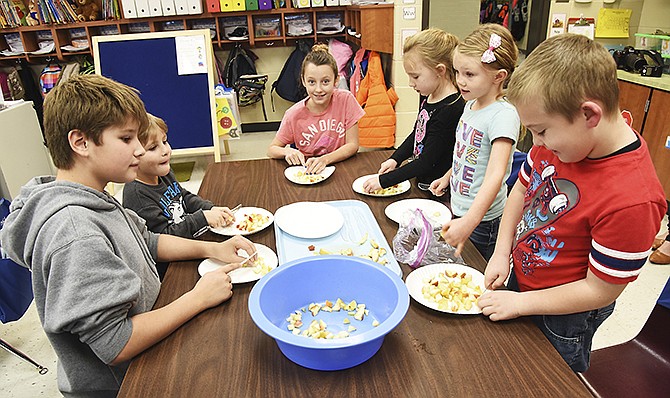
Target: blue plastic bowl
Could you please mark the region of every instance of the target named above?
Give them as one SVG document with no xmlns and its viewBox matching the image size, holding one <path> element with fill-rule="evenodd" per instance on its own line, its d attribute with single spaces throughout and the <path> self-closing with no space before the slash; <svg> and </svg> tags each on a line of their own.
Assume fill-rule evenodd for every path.
<svg viewBox="0 0 670 398">
<path fill-rule="evenodd" d="M 290 360 L 304 367 L 317 370 L 340 370 L 356 366 L 371 358 L 381 347 L 384 337 L 402 321 L 409 307 L 409 297 L 407 289 L 401 278 L 383 266 L 361 258 L 333 255 L 299 259 L 278 267 L 262 278 L 252 289 L 249 299 L 249 309 L 252 319 L 261 330 L 275 339 L 280 350 Z M 338 339 L 316 339 L 294 335 L 287 328 L 286 318 L 292 313 L 313 303 L 322 303 L 326 300 L 335 301 L 338 297 L 347 302 L 354 300 L 365 305 L 370 312 L 363 322 L 356 321 L 349 317 L 358 330 L 351 333 L 349 337 Z M 328 318 L 338 314 L 321 312 L 315 318 L 325 320 L 330 331 L 346 330 L 341 321 L 335 322 Z M 311 315 L 308 310 L 303 316 L 303 321 L 307 326 L 311 321 Z M 375 327 L 371 326 L 371 319 L 376 319 L 380 324 Z M 344 312 L 338 316 L 347 316 Z"/>
</svg>

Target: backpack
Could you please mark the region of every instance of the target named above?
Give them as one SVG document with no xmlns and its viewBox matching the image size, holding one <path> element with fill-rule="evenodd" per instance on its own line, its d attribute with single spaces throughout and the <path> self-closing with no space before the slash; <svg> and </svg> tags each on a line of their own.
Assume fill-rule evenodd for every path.
<svg viewBox="0 0 670 398">
<path fill-rule="evenodd" d="M 234 90 L 237 94 L 238 102 L 239 106 L 247 106 L 260 101 L 262 105 L 263 112 L 265 120 L 268 121 L 264 103 L 263 95 L 268 78 L 268 75 L 252 74 L 254 75 L 241 75 L 233 85 Z"/>
<path fill-rule="evenodd" d="M 224 68 L 224 85 L 229 88 L 234 88 L 235 83 L 236 83 L 241 75 L 256 75 L 257 71 L 255 65 L 255 60 L 259 58 L 252 52 L 244 50 L 240 44 L 237 44 L 230 52 Z"/>
<path fill-rule="evenodd" d="M 267 121 L 267 116 L 264 104 L 263 96 L 268 77 L 267 75 L 259 75 L 256 70 L 255 61 L 258 57 L 250 50 L 244 50 L 239 43 L 230 51 L 224 70 L 224 85 L 229 88 L 233 88 L 237 94 L 238 102 L 239 106 L 247 106 L 260 101 L 262 105 L 265 120 Z"/>
<path fill-rule="evenodd" d="M 4 100 L 17 100 L 24 99 L 25 94 L 25 90 L 21 79 L 18 71 L 16 68 L 12 68 L 6 72 L 0 72 L 0 86 L 2 86 L 2 92 Z"/>
<path fill-rule="evenodd" d="M 291 102 L 297 102 L 307 97 L 307 93 L 300 79 L 300 73 L 303 61 L 305 57 L 309 52 L 312 46 L 311 40 L 296 40 L 296 47 L 287 59 L 283 67 L 277 80 L 272 83 L 271 95 L 275 91 L 279 96 L 284 99 Z M 274 112 L 274 103 L 272 95 L 272 107 Z"/>
<path fill-rule="evenodd" d="M 513 0 L 512 4 L 512 8 L 510 12 L 511 18 L 510 30 L 512 35 L 517 42 L 522 39 L 525 33 L 525 30 L 528 19 L 528 13 L 527 0 Z"/>
<path fill-rule="evenodd" d="M 493 23 L 500 24 L 508 28 L 509 5 L 509 1 L 485 0 L 481 2 L 480 11 L 480 23 Z"/>
<path fill-rule="evenodd" d="M 59 65 L 48 65 L 41 71 L 40 78 L 39 77 L 42 94 L 44 96 L 56 86 L 60 77 L 62 69 Z"/>
</svg>

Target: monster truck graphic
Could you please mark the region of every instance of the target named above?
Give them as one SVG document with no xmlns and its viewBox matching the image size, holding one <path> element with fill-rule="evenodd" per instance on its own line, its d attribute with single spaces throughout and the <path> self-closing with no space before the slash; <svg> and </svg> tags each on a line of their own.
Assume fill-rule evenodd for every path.
<svg viewBox="0 0 670 398">
<path fill-rule="evenodd" d="M 515 263 L 521 264 L 523 273 L 530 276 L 536 268 L 549 266 L 557 254 L 559 249 L 564 246 L 564 242 L 557 240 L 553 235 L 555 228 L 552 224 L 558 219 L 575 207 L 579 201 L 580 196 L 577 187 L 571 181 L 558 178 L 554 165 L 546 165 L 540 174 L 533 170 L 529 187 L 531 191 L 525 199 L 521 222 L 517 225 L 516 246 L 514 253 Z"/>
</svg>

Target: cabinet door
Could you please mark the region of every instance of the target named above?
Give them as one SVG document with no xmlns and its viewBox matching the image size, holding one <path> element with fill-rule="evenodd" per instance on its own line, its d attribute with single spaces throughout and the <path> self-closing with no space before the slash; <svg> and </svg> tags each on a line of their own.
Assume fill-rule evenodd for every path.
<svg viewBox="0 0 670 398">
<path fill-rule="evenodd" d="M 666 194 L 666 199 L 670 198 L 670 149 L 666 148 L 666 143 L 670 134 L 670 96 L 670 92 L 654 90 L 652 96 L 644 129 L 644 137 L 649 147 L 651 157 L 656 169 L 657 174 Z"/>
<path fill-rule="evenodd" d="M 620 92 L 619 97 L 619 103 L 620 109 L 629 111 L 633 117 L 633 121 L 632 128 L 638 132 L 641 132 L 643 120 L 644 120 L 645 108 L 651 92 L 651 88 L 619 80 L 619 88 Z"/>
</svg>

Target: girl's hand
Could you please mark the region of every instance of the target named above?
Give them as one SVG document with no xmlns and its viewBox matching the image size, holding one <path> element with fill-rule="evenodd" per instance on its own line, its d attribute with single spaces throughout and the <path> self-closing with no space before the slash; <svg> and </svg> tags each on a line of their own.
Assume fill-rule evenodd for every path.
<svg viewBox="0 0 670 398">
<path fill-rule="evenodd" d="M 431 183 L 429 188 L 432 194 L 436 196 L 443 196 L 446 191 L 446 190 L 449 185 L 449 177 L 448 179 L 447 175 L 436 180 Z"/>
<path fill-rule="evenodd" d="M 247 253 L 251 254 L 255 253 L 257 249 L 251 241 L 239 235 L 237 235 L 225 241 L 215 244 L 213 252 L 208 257 L 213 257 L 225 263 L 238 263 L 247 259 L 237 254 L 237 252 L 242 249 Z M 256 256 L 251 259 L 255 260 Z"/>
<path fill-rule="evenodd" d="M 375 176 L 368 179 L 364 182 L 363 187 L 364 192 L 369 193 L 382 188 L 379 181 L 379 176 Z"/>
<path fill-rule="evenodd" d="M 232 296 L 232 285 L 231 278 L 227 273 L 240 267 L 240 263 L 227 264 L 220 268 L 206 274 L 200 278 L 191 292 L 198 297 L 203 309 L 211 308 L 231 298 Z"/>
<path fill-rule="evenodd" d="M 289 165 L 305 165 L 305 156 L 299 150 L 292 148 L 285 148 L 286 152 L 285 157 L 285 159 Z"/>
<path fill-rule="evenodd" d="M 225 217 L 225 223 L 221 226 L 226 226 L 230 225 L 234 222 L 235 218 L 235 217 L 232 211 L 227 207 L 220 207 L 216 206 L 211 209 L 211 211 L 215 209 L 223 213 L 224 219 Z"/>
<path fill-rule="evenodd" d="M 383 174 L 393 170 L 397 167 L 397 161 L 393 159 L 389 159 L 380 164 L 380 168 L 378 172 L 378 174 Z"/>
<path fill-rule="evenodd" d="M 212 209 L 202 211 L 205 217 L 209 226 L 213 228 L 216 228 L 230 224 L 229 218 L 233 215 L 228 208 L 224 208 L 229 211 L 226 213 L 222 207 L 213 207 Z M 230 213 L 230 215 L 227 214 Z"/>
<path fill-rule="evenodd" d="M 447 243 L 456 248 L 455 255 L 460 257 L 465 242 L 476 227 L 476 225 L 472 226 L 466 217 L 454 219 L 444 224 L 441 231 L 441 236 Z"/>
<path fill-rule="evenodd" d="M 305 172 L 309 174 L 318 174 L 322 172 L 328 164 L 327 160 L 324 155 L 320 157 L 315 157 L 307 159 L 305 163 L 306 168 Z"/>
<path fill-rule="evenodd" d="M 477 304 L 482 310 L 483 315 L 488 316 L 490 320 L 495 321 L 513 319 L 522 315 L 520 310 L 521 298 L 521 294 L 517 292 L 502 290 L 491 291 L 484 294 L 480 297 Z"/>
<path fill-rule="evenodd" d="M 486 267 L 484 275 L 485 275 L 485 288 L 494 290 L 503 286 L 505 281 L 509 275 L 510 271 L 510 260 L 509 255 L 501 255 L 494 252 Z"/>
</svg>

